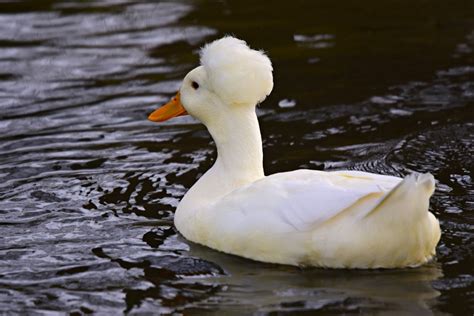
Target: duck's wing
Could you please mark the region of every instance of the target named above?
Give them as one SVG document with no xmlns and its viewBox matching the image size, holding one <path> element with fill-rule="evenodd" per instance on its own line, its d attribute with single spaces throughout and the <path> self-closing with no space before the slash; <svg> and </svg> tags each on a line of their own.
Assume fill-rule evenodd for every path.
<svg viewBox="0 0 474 316">
<path fill-rule="evenodd" d="M 215 203 L 213 207 L 219 209 L 215 214 L 228 223 L 234 221 L 237 225 L 243 218 L 247 219 L 246 225 L 254 226 L 262 223 L 272 226 L 272 230 L 281 232 L 294 231 L 305 231 L 313 229 L 318 225 L 344 213 L 348 216 L 363 217 L 373 209 L 395 187 L 399 184 L 402 179 L 397 177 L 379 175 L 356 171 L 345 171 L 325 172 L 310 170 L 299 170 L 295 171 L 275 174 L 264 178 L 232 192 Z M 350 210 L 358 209 L 356 213 Z"/>
</svg>

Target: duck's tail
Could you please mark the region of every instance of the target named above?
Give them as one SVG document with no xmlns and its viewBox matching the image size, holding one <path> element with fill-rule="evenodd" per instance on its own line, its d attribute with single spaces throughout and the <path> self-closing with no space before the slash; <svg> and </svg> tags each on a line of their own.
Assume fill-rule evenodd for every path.
<svg viewBox="0 0 474 316">
<path fill-rule="evenodd" d="M 383 241 L 386 252 L 383 256 L 390 259 L 391 263 L 387 263 L 387 266 L 417 266 L 424 263 L 433 257 L 441 234 L 439 222 L 429 210 L 429 200 L 435 189 L 435 181 L 433 175 L 428 174 L 411 174 L 407 176 L 394 188 L 365 216 L 364 220 L 375 236 Z"/>
<path fill-rule="evenodd" d="M 415 215 L 421 215 L 428 211 L 429 204 L 429 200 L 435 189 L 435 178 L 429 173 L 423 174 L 413 173 L 407 176 L 384 197 L 372 210 L 365 215 L 366 218 L 374 215 L 380 212 L 384 212 L 387 217 L 387 212 L 390 212 L 397 217 L 406 215 L 413 220 Z"/>
</svg>

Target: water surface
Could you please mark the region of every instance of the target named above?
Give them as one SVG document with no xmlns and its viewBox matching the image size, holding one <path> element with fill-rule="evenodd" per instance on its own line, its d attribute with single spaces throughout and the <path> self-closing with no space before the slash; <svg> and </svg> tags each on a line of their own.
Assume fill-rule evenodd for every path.
<svg viewBox="0 0 474 316">
<path fill-rule="evenodd" d="M 472 314 L 474 307 L 473 247 L 474 225 L 473 143 L 474 133 L 474 9 L 471 1 L 434 2 L 418 1 L 374 1 L 338 3 L 326 1 L 278 1 L 266 6 L 249 1 L 184 1 L 163 2 L 109 1 L 17 1 L 0 3 L 0 293 L 0 313 L 141 313 L 252 314 L 320 313 L 329 314 Z M 147 114 L 174 95 L 184 75 L 198 64 L 198 50 L 205 43 L 226 34 L 235 34 L 267 52 L 275 65 L 275 91 L 258 109 L 264 141 L 266 174 L 300 168 L 333 170 L 342 168 L 402 176 L 412 171 L 433 173 L 438 185 L 430 209 L 440 219 L 443 232 L 436 260 L 418 269 L 359 271 L 304 269 L 259 263 L 227 255 L 187 242 L 173 229 L 173 211 L 186 191 L 212 164 L 217 153 L 205 128 L 188 116 L 159 125 L 146 121 Z"/>
</svg>

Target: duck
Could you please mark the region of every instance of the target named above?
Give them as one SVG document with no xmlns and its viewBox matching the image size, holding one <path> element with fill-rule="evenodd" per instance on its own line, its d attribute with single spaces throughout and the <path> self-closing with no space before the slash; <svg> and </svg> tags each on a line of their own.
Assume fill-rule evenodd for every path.
<svg viewBox="0 0 474 316">
<path fill-rule="evenodd" d="M 225 253 L 263 262 L 304 267 L 367 269 L 416 267 L 425 264 L 434 257 L 441 233 L 439 221 L 429 210 L 429 201 L 435 189 L 435 178 L 430 174 L 412 173 L 403 178 L 352 170 L 319 171 L 305 169 L 266 175 L 263 168 L 263 148 L 256 108 L 273 90 L 273 66 L 265 52 L 250 48 L 245 41 L 231 36 L 225 36 L 204 46 L 200 51 L 200 64 L 185 76 L 175 97 L 149 115 L 149 121 L 161 122 L 183 115 L 190 115 L 205 125 L 217 148 L 217 157 L 212 167 L 200 177 L 179 202 L 174 217 L 175 228 L 188 240 Z"/>
</svg>

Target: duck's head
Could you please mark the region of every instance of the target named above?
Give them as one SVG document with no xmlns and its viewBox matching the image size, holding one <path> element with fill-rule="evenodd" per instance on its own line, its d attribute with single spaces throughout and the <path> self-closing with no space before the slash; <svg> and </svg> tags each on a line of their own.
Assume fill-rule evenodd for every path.
<svg viewBox="0 0 474 316">
<path fill-rule="evenodd" d="M 162 122 L 177 116 L 189 114 L 196 118 L 206 125 L 221 119 L 223 115 L 231 115 L 234 109 L 253 108 L 258 103 L 263 101 L 273 88 L 272 66 L 268 57 L 262 52 L 249 48 L 245 42 L 236 38 L 228 36 L 206 45 L 201 51 L 200 57 L 201 65 L 189 72 L 185 77 L 178 93 L 170 102 L 150 114 L 149 121 Z"/>
</svg>

